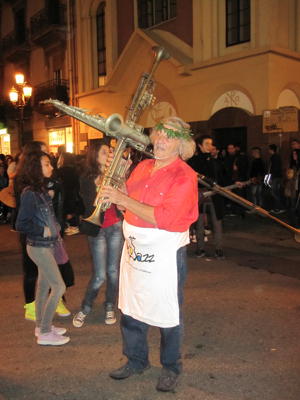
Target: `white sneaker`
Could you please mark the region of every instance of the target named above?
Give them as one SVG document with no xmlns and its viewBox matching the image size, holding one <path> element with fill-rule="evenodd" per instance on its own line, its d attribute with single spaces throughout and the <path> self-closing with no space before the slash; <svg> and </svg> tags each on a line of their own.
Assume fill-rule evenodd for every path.
<svg viewBox="0 0 300 400">
<path fill-rule="evenodd" d="M 69 342 L 70 340 L 70 338 L 66 336 L 59 335 L 51 331 L 51 332 L 43 334 L 40 334 L 37 339 L 37 343 L 41 345 L 63 345 Z"/>
<path fill-rule="evenodd" d="M 85 314 L 81 311 L 80 311 L 74 315 L 73 320 L 73 326 L 79 328 L 83 326 L 85 319 L 87 315 Z"/>
<path fill-rule="evenodd" d="M 55 327 L 53 324 L 51 327 L 51 331 L 58 335 L 64 335 L 66 332 L 67 331 L 66 328 L 59 327 Z M 36 327 L 35 330 L 35 335 L 37 338 L 40 334 L 40 327 Z"/>
</svg>

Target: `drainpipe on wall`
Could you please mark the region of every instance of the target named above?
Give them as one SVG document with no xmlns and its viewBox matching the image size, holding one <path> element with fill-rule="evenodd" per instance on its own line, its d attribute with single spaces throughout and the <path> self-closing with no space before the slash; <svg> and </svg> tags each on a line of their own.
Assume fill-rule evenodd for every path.
<svg viewBox="0 0 300 400">
<path fill-rule="evenodd" d="M 74 0 L 68 0 L 67 3 L 67 52 L 68 68 L 69 90 L 70 105 L 75 106 L 79 106 L 76 98 L 77 88 L 77 66 L 75 54 L 76 54 L 76 40 L 75 17 L 74 13 L 75 11 Z M 72 133 L 73 133 L 74 151 L 77 155 L 79 153 L 80 143 L 80 129 L 79 121 L 71 117 Z"/>
</svg>

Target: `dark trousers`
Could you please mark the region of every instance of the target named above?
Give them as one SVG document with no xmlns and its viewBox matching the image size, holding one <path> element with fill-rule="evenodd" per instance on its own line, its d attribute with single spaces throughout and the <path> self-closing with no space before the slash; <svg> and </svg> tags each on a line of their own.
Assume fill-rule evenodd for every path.
<svg viewBox="0 0 300 400">
<path fill-rule="evenodd" d="M 203 204 L 203 213 L 200 212 L 196 225 L 197 246 L 197 250 L 200 251 L 204 249 L 205 243 L 204 239 L 205 237 L 204 233 L 205 229 L 205 216 L 210 215 L 211 222 L 213 230 L 215 249 L 222 249 L 223 247 L 222 219 L 217 219 L 215 208 L 213 201 Z"/>
<path fill-rule="evenodd" d="M 181 354 L 180 350 L 183 336 L 183 322 L 181 309 L 183 301 L 183 287 L 185 282 L 187 269 L 186 254 L 186 247 L 182 247 L 177 252 L 178 289 L 178 297 L 180 317 L 180 322 L 177 326 L 169 328 L 159 328 L 161 337 L 160 344 L 160 362 L 164 368 L 171 370 L 177 374 L 181 373 L 182 367 L 181 358 Z M 129 366 L 136 369 L 143 369 L 149 364 L 148 351 L 147 334 L 149 329 L 149 325 L 124 314 L 121 317 L 121 329 L 123 341 L 123 353 L 128 359 Z"/>
<path fill-rule="evenodd" d="M 26 235 L 20 233 L 20 239 L 22 254 L 23 277 L 23 288 L 25 300 L 25 304 L 30 303 L 35 300 L 35 291 L 38 274 L 38 270 L 36 265 L 27 254 L 26 245 Z"/>
<path fill-rule="evenodd" d="M 282 195 L 281 190 L 282 190 L 281 186 L 282 180 L 281 178 L 273 178 L 271 182 L 271 193 L 274 201 L 273 208 L 278 210 L 283 209 L 282 199 Z"/>
</svg>

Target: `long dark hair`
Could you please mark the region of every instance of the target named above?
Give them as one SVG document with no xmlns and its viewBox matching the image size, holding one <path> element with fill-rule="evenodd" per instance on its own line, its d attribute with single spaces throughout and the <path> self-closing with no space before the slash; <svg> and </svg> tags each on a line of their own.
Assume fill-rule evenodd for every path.
<svg viewBox="0 0 300 400">
<path fill-rule="evenodd" d="M 100 148 L 104 145 L 109 146 L 109 143 L 107 139 L 99 139 L 90 145 L 88 149 L 86 161 L 86 169 L 84 174 L 87 176 L 93 177 L 97 177 L 100 173 L 100 167 L 98 161 L 97 161 Z"/>
<path fill-rule="evenodd" d="M 26 143 L 23 147 L 22 152 L 23 154 L 27 154 L 36 151 L 40 151 L 42 147 L 42 146 L 46 146 L 46 143 L 41 141 L 33 141 Z"/>
<path fill-rule="evenodd" d="M 293 150 L 292 151 L 292 156 L 291 167 L 293 167 L 297 169 L 299 169 L 300 167 L 300 149 L 295 149 Z M 294 160 L 294 153 L 297 154 L 297 160 Z"/>
<path fill-rule="evenodd" d="M 39 150 L 40 151 L 33 151 L 28 153 L 22 158 L 20 162 L 19 169 L 17 177 L 18 183 L 18 191 L 21 192 L 25 187 L 29 187 L 32 191 L 41 192 L 45 191 L 45 178 L 43 174 L 41 162 L 42 157 L 45 156 L 49 158 L 49 161 L 51 161 L 49 155 Z"/>
</svg>

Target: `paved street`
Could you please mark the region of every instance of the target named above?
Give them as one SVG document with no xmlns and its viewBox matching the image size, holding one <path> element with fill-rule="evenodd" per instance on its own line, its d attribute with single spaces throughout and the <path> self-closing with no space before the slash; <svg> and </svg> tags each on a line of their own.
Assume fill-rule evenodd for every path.
<svg viewBox="0 0 300 400">
<path fill-rule="evenodd" d="M 156 393 L 155 386 L 160 370 L 158 349 L 159 339 L 158 329 L 151 329 L 149 339 L 152 368 L 144 374 L 119 382 L 111 380 L 108 376 L 109 371 L 121 365 L 124 361 L 121 352 L 121 338 L 118 325 L 106 326 L 103 321 L 103 290 L 99 295 L 93 311 L 82 329 L 72 327 L 71 318 L 56 318 L 55 323 L 68 328 L 71 339 L 70 343 L 61 347 L 37 346 L 33 334 L 34 324 L 24 320 L 21 265 L 17 234 L 10 231 L 8 226 L 0 226 L 0 284 L 1 302 L 0 399 L 61 400 L 158 400 L 163 399 L 186 400 L 300 400 L 300 245 L 295 242 L 291 233 L 268 219 L 247 215 L 245 221 L 233 217 L 225 219 L 225 247 L 226 261 L 195 259 L 193 245 L 189 247 L 189 274 L 186 286 L 184 311 L 185 321 L 185 336 L 183 350 L 184 371 L 175 394 Z M 81 234 L 66 238 L 66 243 L 76 275 L 76 285 L 67 292 L 68 307 L 74 312 L 78 309 L 90 272 L 90 260 L 85 239 Z"/>
</svg>

